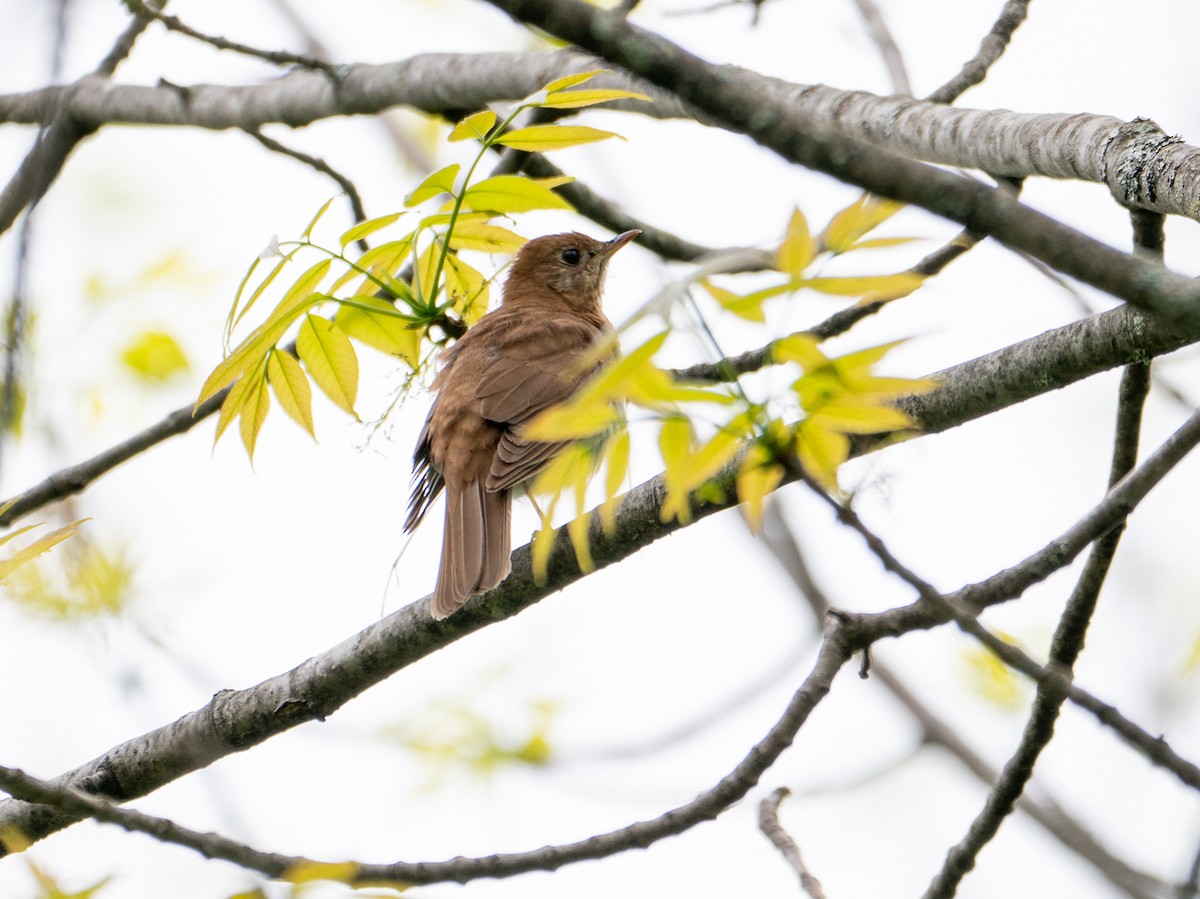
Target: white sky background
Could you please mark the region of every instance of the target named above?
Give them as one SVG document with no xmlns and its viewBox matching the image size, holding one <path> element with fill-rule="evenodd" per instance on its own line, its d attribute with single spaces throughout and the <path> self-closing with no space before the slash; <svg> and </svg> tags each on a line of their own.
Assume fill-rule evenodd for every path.
<svg viewBox="0 0 1200 899">
<path fill-rule="evenodd" d="M 735 513 L 722 513 L 394 676 L 323 723 L 306 725 L 132 804 L 199 830 L 214 829 L 264 849 L 330 859 L 419 860 L 538 848 L 650 818 L 712 786 L 763 736 L 807 671 L 816 639 L 807 611 Z M 217 689 L 245 687 L 291 667 L 432 589 L 441 532 L 436 522 L 421 529 L 388 587 L 408 490 L 411 449 L 429 399 L 419 395 L 377 434 L 318 401 L 316 445 L 275 408 L 251 468 L 234 433 L 212 452 L 210 421 L 102 478 L 68 514 L 91 516 L 87 534 L 136 562 L 136 601 L 122 618 L 54 626 L 0 603 L 0 762 L 49 777 L 204 704 Z M 5 450 L 0 492 L 6 497 L 124 438 L 192 399 L 219 356 L 223 318 L 245 268 L 273 234 L 295 236 L 336 188 L 328 179 L 235 133 L 109 127 L 78 149 L 38 212 L 30 281 L 38 322 L 28 440 Z M 983 802 L 983 789 L 937 749 L 913 753 L 917 730 L 878 685 L 846 672 L 757 791 L 719 820 L 649 849 L 544 875 L 411 890 L 428 897 L 796 896 L 795 877 L 756 829 L 757 800 L 779 784 L 793 788 L 782 817 L 831 898 L 918 896 Z M 841 483 L 860 490 L 859 509 L 905 562 L 940 587 L 953 588 L 1016 561 L 1060 532 L 1099 497 L 1106 474 L 1118 375 L 1109 374 L 962 428 L 847 465 Z M 1038 0 L 1003 61 L 959 105 L 1150 118 L 1193 143 L 1200 140 L 1194 61 L 1200 6 L 1185 0 L 1123 0 Z M 744 139 L 698 127 L 593 111 L 582 119 L 630 138 L 558 154 L 561 166 L 649 222 L 703 244 L 770 246 L 798 204 L 817 228 L 858 192 L 783 164 Z M 1192 758 L 1200 757 L 1200 718 L 1184 663 L 1200 630 L 1193 521 L 1197 465 L 1188 459 L 1132 518 L 1079 669 L 1081 683 Z M 915 295 L 835 344 L 839 352 L 907 336 L 891 370 L 921 375 L 1078 318 L 1077 301 L 1005 250 L 984 244 Z M 1070 708 L 1036 779 L 1129 863 L 1174 881 L 1184 874 L 1200 834 L 1195 798 Z M 666 15 L 700 3 L 645 0 L 634 18 L 713 61 L 738 63 L 791 80 L 889 93 L 884 69 L 852 3 L 771 0 L 755 29 L 745 7 L 685 18 Z M 530 48 L 530 38 L 483 2 L 292 2 L 338 61 L 386 62 L 422 52 Z M 224 897 L 254 882 L 240 870 L 109 828 L 83 824 L 45 840 L 27 855 L 74 890 L 111 875 L 103 899 Z M 550 769 L 500 772 L 487 783 L 456 772 L 430 791 L 431 769 L 378 735 L 439 702 L 463 702 L 519 738 L 539 700 L 558 703 Z M 1014 747 L 1025 718 L 981 698 L 963 658 L 972 645 L 946 628 L 877 649 L 996 766 Z M 1100 878 L 1019 813 L 1007 822 L 959 893 L 964 897 L 1115 895 Z M 972 55 L 1001 5 L 1000 0 L 879 0 L 920 94 L 930 92 Z M 394 210 L 423 174 L 398 156 L 377 121 L 360 117 L 270 135 L 325 159 L 354 179 L 372 216 Z M 780 494 L 835 604 L 878 611 L 911 597 L 796 486 Z M 123 82 L 254 83 L 278 71 L 150 28 L 117 76 Z M 0 5 L 0 92 L 43 85 L 52 41 L 49 17 L 11 0 Z M 271 3 L 174 1 L 169 10 L 195 27 L 266 48 L 302 46 Z M 1102 187 L 1030 181 L 1028 202 L 1119 247 L 1129 243 L 1126 217 Z M 165 326 L 187 347 L 194 368 L 186 383 L 149 390 L 122 372 L 116 356 L 129 334 Z M 64 78 L 90 71 L 126 22 L 116 1 L 73 3 Z M 986 618 L 1041 653 L 1072 580 L 1073 569 Z M 712 728 L 665 751 L 622 761 L 596 757 L 662 736 L 791 660 L 790 670 Z M 645 250 L 628 248 L 612 264 L 609 317 L 621 321 L 674 275 Z M 906 211 L 887 230 L 931 240 L 858 263 L 901 269 L 955 230 L 927 215 Z M 360 414 L 367 423 L 381 415 L 399 378 L 393 363 L 364 348 Z M 1144 448 L 1158 444 L 1186 412 L 1158 391 L 1150 396 Z M 1196 273 L 1197 225 L 1173 220 L 1168 229 L 1168 262 Z M 823 318 L 838 304 L 802 297 L 770 322 L 780 333 Z M 33 138 L 32 129 L 0 128 L 0 171 L 12 172 Z M 1189 396 L 1200 396 L 1194 352 L 1155 365 Z M 0 898 L 34 895 L 24 859 L 0 862 Z M 459 153 L 407 112 L 397 119 L 443 165 Z M 595 224 L 543 212 L 518 221 L 526 236 Z M 182 252 L 188 276 L 146 283 L 146 268 Z M 11 284 L 16 230 L 0 237 L 0 286 Z M 658 470 L 652 445 L 636 452 L 634 484 Z M 762 343 L 761 332 L 722 330 L 730 351 Z M 527 508 L 517 512 L 513 541 L 523 543 L 535 522 Z M 347 209 L 335 202 L 327 236 L 349 224 Z M 694 346 L 679 338 L 674 362 L 696 359 Z M 111 286 L 104 300 L 86 298 L 91 279 Z"/>
</svg>

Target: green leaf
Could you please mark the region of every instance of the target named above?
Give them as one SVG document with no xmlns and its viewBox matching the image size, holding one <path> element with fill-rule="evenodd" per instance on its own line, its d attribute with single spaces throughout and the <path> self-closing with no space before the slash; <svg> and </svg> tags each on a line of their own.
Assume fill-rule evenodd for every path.
<svg viewBox="0 0 1200 899">
<path fill-rule="evenodd" d="M 497 139 L 498 143 L 520 150 L 535 152 L 544 152 L 582 145 L 614 137 L 621 138 L 618 134 L 586 126 L 537 125 L 514 130 Z"/>
<path fill-rule="evenodd" d="M 176 340 L 169 334 L 163 331 L 151 330 L 143 333 L 126 346 L 121 355 L 121 362 L 142 380 L 159 383 L 167 381 L 176 375 L 188 370 L 189 362 L 186 355 Z"/>
<path fill-rule="evenodd" d="M 631 99 L 652 102 L 650 96 L 640 93 L 617 89 L 592 89 L 588 90 L 564 91 L 550 92 L 544 100 L 536 105 L 546 108 L 565 109 L 586 107 L 614 100 Z"/>
<path fill-rule="evenodd" d="M 448 138 L 449 142 L 454 142 L 471 139 L 483 141 L 496 122 L 497 115 L 489 110 L 485 110 L 471 115 L 459 122 L 453 129 Z"/>
<path fill-rule="evenodd" d="M 481 181 L 467 189 L 463 197 L 463 208 L 475 210 L 488 210 L 500 213 L 509 213 L 543 209 L 558 209 L 573 210 L 572 206 L 563 198 L 552 190 L 530 179 L 513 175 L 499 175 Z"/>
<path fill-rule="evenodd" d="M 355 225 L 343 233 L 339 238 L 340 246 L 344 249 L 350 243 L 364 238 L 375 232 L 384 228 L 396 221 L 405 213 L 397 212 L 367 220 Z"/>
<path fill-rule="evenodd" d="M 240 418 L 240 430 L 244 446 L 252 460 L 258 436 L 260 434 L 270 408 L 270 395 L 265 378 L 255 378 L 254 386 L 248 393 Z"/>
<path fill-rule="evenodd" d="M 315 431 L 311 405 L 311 389 L 307 379 L 297 359 L 289 353 L 275 348 L 269 355 L 267 365 L 267 374 L 270 385 L 285 412 L 305 429 L 315 440 Z"/>
<path fill-rule="evenodd" d="M 508 229 L 498 226 L 460 220 L 449 237 L 449 245 L 454 250 L 476 250 L 489 253 L 513 253 L 526 243 L 527 239 Z"/>
<path fill-rule="evenodd" d="M 456 179 L 461 166 L 457 163 L 453 163 L 431 174 L 423 180 L 421 184 L 405 198 L 405 206 L 414 207 L 440 194 L 445 193 L 453 194 Z"/>
<path fill-rule="evenodd" d="M 418 366 L 420 354 L 420 333 L 405 324 L 404 320 L 396 316 L 394 307 L 382 299 L 364 296 L 355 299 L 354 304 L 342 304 L 335 317 L 336 326 L 351 337 L 382 352 L 401 357 L 414 369 Z"/>
<path fill-rule="evenodd" d="M 357 418 L 354 408 L 357 392 L 359 371 L 357 357 L 347 336 L 330 322 L 319 316 L 309 314 L 302 324 L 297 340 L 297 350 L 313 380 L 334 403 Z"/>
</svg>

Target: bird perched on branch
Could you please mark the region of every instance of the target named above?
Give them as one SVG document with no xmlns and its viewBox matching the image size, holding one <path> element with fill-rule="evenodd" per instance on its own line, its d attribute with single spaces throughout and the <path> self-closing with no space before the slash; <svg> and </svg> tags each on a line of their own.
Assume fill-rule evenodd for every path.
<svg viewBox="0 0 1200 899">
<path fill-rule="evenodd" d="M 609 358 L 588 359 L 595 342 L 613 329 L 601 308 L 603 283 L 611 256 L 641 232 L 632 229 L 604 243 L 579 233 L 550 235 L 529 241 L 517 253 L 505 282 L 502 305 L 479 320 L 444 356 L 444 366 L 434 382 L 437 395 L 414 451 L 414 484 L 404 531 L 413 531 L 444 488 L 446 505 L 441 563 L 431 608 L 434 619 L 443 619 L 461 607 L 469 596 L 496 587 L 510 572 L 512 492 L 536 476 L 566 444 L 537 442 L 521 437 L 521 426 L 547 407 L 566 401 Z"/>
</svg>

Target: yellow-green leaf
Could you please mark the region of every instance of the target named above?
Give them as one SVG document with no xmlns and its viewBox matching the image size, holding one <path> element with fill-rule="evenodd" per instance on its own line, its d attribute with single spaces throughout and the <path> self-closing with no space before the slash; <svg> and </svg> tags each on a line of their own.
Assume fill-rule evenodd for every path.
<svg viewBox="0 0 1200 899">
<path fill-rule="evenodd" d="M 174 337 L 164 331 L 150 330 L 143 333 L 126 346 L 121 355 L 121 360 L 125 366 L 143 380 L 160 383 L 167 381 L 176 375 L 189 369 L 189 362 L 184 352 Z"/>
<path fill-rule="evenodd" d="M 618 89 L 589 89 L 570 91 L 555 91 L 549 92 L 545 99 L 537 105 L 546 108 L 564 109 L 573 108 L 580 108 L 614 100 L 629 99 L 653 102 L 650 97 L 641 93 Z"/>
<path fill-rule="evenodd" d="M 314 228 L 333 202 L 337 198 L 337 194 L 327 200 L 319 209 L 310 221 L 302 234 L 302 240 L 308 241 Z"/>
<path fill-rule="evenodd" d="M 746 517 L 752 532 L 756 534 L 761 533 L 764 505 L 766 497 L 778 487 L 785 473 L 783 467 L 773 460 L 764 447 L 754 443 L 748 450 L 741 463 L 736 479 L 736 488 L 739 501 L 744 504 Z"/>
<path fill-rule="evenodd" d="M 484 180 L 467 188 L 463 198 L 463 207 L 475 210 L 488 210 L 501 213 L 522 212 L 541 209 L 560 209 L 573 210 L 572 206 L 562 197 L 538 182 L 515 175 L 499 175 Z"/>
<path fill-rule="evenodd" d="M 496 121 L 496 114 L 487 109 L 473 114 L 460 121 L 452 130 L 448 138 L 449 142 L 454 142 L 472 139 L 484 140 Z"/>
<path fill-rule="evenodd" d="M 445 287 L 453 301 L 455 310 L 468 326 L 474 324 L 487 310 L 489 299 L 489 288 L 488 281 L 482 273 L 463 261 L 455 254 L 448 254 L 445 261 L 444 278 Z"/>
<path fill-rule="evenodd" d="M 513 253 L 526 243 L 527 239 L 503 227 L 469 221 L 464 222 L 460 221 L 455 227 L 449 238 L 450 247 L 456 250 L 475 250 L 490 253 Z"/>
<path fill-rule="evenodd" d="M 596 401 L 583 406 L 573 402 L 552 407 L 540 413 L 521 428 L 521 437 L 542 442 L 554 442 L 581 439 L 603 433 L 620 422 L 619 412 L 607 400 L 600 398 Z"/>
<path fill-rule="evenodd" d="M 811 424 L 806 418 L 797 426 L 795 445 L 798 459 L 806 472 L 825 488 L 833 491 L 837 490 L 837 472 L 840 465 L 848 458 L 850 446 L 849 438 L 842 433 Z"/>
<path fill-rule="evenodd" d="M 515 149 L 536 152 L 544 152 L 572 147 L 621 136 L 613 132 L 605 131 L 587 126 L 536 125 L 514 130 L 498 138 L 497 142 Z"/>
<path fill-rule="evenodd" d="M 541 89 L 547 93 L 551 93 L 565 89 L 585 82 L 598 75 L 603 73 L 608 70 L 602 69 L 597 69 L 582 73 L 578 73 L 562 77 L 551 82 Z"/>
<path fill-rule="evenodd" d="M 856 241 L 850 249 L 855 250 L 889 248 L 903 245 L 914 242 L 920 239 L 916 237 L 890 237 L 886 238 L 873 238 Z"/>
<path fill-rule="evenodd" d="M 341 330 L 325 319 L 310 313 L 302 324 L 297 340 L 297 350 L 314 382 L 337 405 L 357 418 L 354 408 L 357 392 L 359 371 L 357 357 L 348 337 Z"/>
<path fill-rule="evenodd" d="M 687 524 L 692 519 L 687 487 L 689 464 L 691 460 L 692 431 L 690 422 L 682 416 L 671 416 L 663 422 L 659 436 L 659 448 L 665 466 L 664 477 L 666 492 L 660 512 L 661 519 L 665 522 L 677 520 L 682 524 Z"/>
<path fill-rule="evenodd" d="M 870 434 L 883 433 L 913 427 L 913 421 L 908 415 L 891 406 L 857 403 L 846 396 L 827 404 L 811 414 L 809 419 L 814 425 L 848 434 Z"/>
<path fill-rule="evenodd" d="M 863 296 L 871 293 L 874 299 L 892 299 L 909 294 L 923 283 L 923 276 L 909 272 L 902 272 L 897 274 L 881 276 L 823 277 L 800 280 L 797 284 L 824 293 L 842 296 Z"/>
<path fill-rule="evenodd" d="M 357 259 L 354 266 L 336 280 L 330 287 L 330 294 L 334 292 L 360 276 L 364 281 L 356 289 L 356 293 L 374 294 L 381 287 L 400 299 L 412 300 L 412 292 L 408 285 L 394 277 L 401 269 L 412 247 L 412 236 L 407 234 L 404 238 L 382 244 L 369 250 Z"/>
<path fill-rule="evenodd" d="M 311 407 L 311 389 L 307 379 L 297 359 L 289 353 L 275 348 L 268 356 L 267 373 L 269 382 L 284 411 L 315 438 L 315 430 Z"/>
<path fill-rule="evenodd" d="M 244 408 L 257 390 L 259 383 L 265 376 L 265 368 L 260 360 L 259 367 L 244 374 L 233 384 L 221 406 L 214 438 L 214 447 L 228 426 L 242 414 Z"/>
<path fill-rule="evenodd" d="M 765 323 L 765 314 L 762 308 L 762 299 L 753 297 L 749 298 L 736 294 L 703 278 L 700 283 L 718 303 L 726 310 L 744 319 L 759 323 Z"/>
<path fill-rule="evenodd" d="M 621 429 L 606 442 L 604 450 L 606 460 L 605 487 L 605 501 L 599 508 L 600 519 L 603 530 L 610 537 L 615 533 L 617 501 L 619 492 L 628 473 L 630 453 L 630 437 L 627 429 Z"/>
<path fill-rule="evenodd" d="M 547 582 L 547 571 L 549 558 L 556 540 L 557 530 L 549 526 L 548 521 L 543 521 L 542 527 L 534 533 L 531 543 L 531 558 L 533 577 L 536 584 L 543 585 Z"/>
<path fill-rule="evenodd" d="M 270 395 L 265 378 L 258 378 L 249 393 L 240 416 L 240 430 L 244 445 L 250 458 L 253 458 L 258 436 L 261 432 L 270 407 Z"/>
<path fill-rule="evenodd" d="M 787 226 L 784 240 L 777 253 L 776 264 L 779 270 L 794 277 L 800 275 L 812 261 L 816 254 L 816 246 L 812 238 L 807 221 L 800 209 L 795 208 Z"/>
<path fill-rule="evenodd" d="M 385 301 L 375 297 L 356 297 L 352 304 L 342 304 L 335 317 L 336 325 L 349 336 L 380 351 L 403 358 L 414 370 L 419 363 L 420 349 L 420 333 L 405 324 L 404 320 L 395 316 L 395 309 Z"/>
<path fill-rule="evenodd" d="M 823 248 L 835 254 L 849 251 L 860 238 L 899 211 L 904 206 L 894 201 L 884 199 L 865 193 L 854 203 L 837 213 L 825 228 L 820 242 Z"/>
<path fill-rule="evenodd" d="M 196 406 L 202 403 L 252 368 L 261 364 L 267 351 L 275 345 L 293 323 L 309 308 L 324 300 L 326 296 L 313 293 L 327 272 L 331 261 L 326 259 L 310 268 L 291 288 L 265 322 L 257 328 L 228 356 L 213 371 L 203 385 Z"/>
<path fill-rule="evenodd" d="M 51 549 L 52 547 L 76 534 L 79 528 L 87 519 L 79 519 L 49 533 L 23 548 L 7 559 L 0 560 L 0 581 L 12 574 L 18 568 Z"/>
<path fill-rule="evenodd" d="M 456 177 L 461 167 L 457 162 L 443 168 L 431 174 L 423 180 L 421 184 L 405 198 L 405 206 L 414 207 L 440 194 L 445 193 L 453 194 Z"/>
<path fill-rule="evenodd" d="M 793 361 L 799 363 L 806 371 L 829 363 L 828 359 L 819 348 L 819 340 L 802 331 L 774 341 L 770 346 L 771 359 L 775 362 Z"/>
<path fill-rule="evenodd" d="M 396 212 L 358 223 L 343 233 L 339 239 L 340 245 L 343 249 L 350 243 L 364 238 L 384 228 L 398 220 L 405 213 L 401 212 Z"/>
<path fill-rule="evenodd" d="M 306 860 L 292 865 L 281 875 L 280 879 L 293 884 L 302 884 L 320 880 L 324 880 L 341 883 L 351 883 L 356 877 L 360 869 L 359 864 L 352 861 L 337 863 L 330 863 L 311 861 Z"/>
</svg>

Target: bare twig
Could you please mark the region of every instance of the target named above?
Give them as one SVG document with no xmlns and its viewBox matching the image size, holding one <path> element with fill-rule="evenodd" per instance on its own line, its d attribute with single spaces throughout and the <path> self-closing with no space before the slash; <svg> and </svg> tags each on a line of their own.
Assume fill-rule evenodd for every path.
<svg viewBox="0 0 1200 899">
<path fill-rule="evenodd" d="M 979 852 L 993 839 L 1004 819 L 1011 813 L 1033 773 L 1036 762 L 1052 738 L 1061 707 L 1067 699 L 1075 662 L 1082 650 L 1086 633 L 1124 528 L 1123 521 L 1099 538 L 1094 544 L 1053 635 L 1048 664 L 1061 676 L 1040 681 L 1020 743 L 990 790 L 984 806 L 960 842 L 950 849 L 942 868 L 925 894 L 926 899 L 949 899 L 954 896 L 963 877 L 973 868 Z M 1126 367 L 1121 383 L 1116 430 L 1109 482 L 1110 489 L 1135 466 L 1144 404 L 1150 388 L 1149 364 L 1139 362 Z"/>
<path fill-rule="evenodd" d="M 803 860 L 799 847 L 782 826 L 778 816 L 779 806 L 782 801 L 790 792 L 787 787 L 779 787 L 759 803 L 759 829 L 780 852 L 799 877 L 801 888 L 813 899 L 825 899 L 825 894 L 818 879 L 812 874 Z"/>
<path fill-rule="evenodd" d="M 985 79 L 990 68 L 1003 54 L 1015 31 L 1024 21 L 1028 13 L 1029 0 L 1006 0 L 1004 7 L 989 33 L 983 40 L 977 54 L 963 66 L 959 73 L 932 93 L 926 99 L 939 103 L 952 103 L 968 89 L 980 83 Z"/>
<path fill-rule="evenodd" d="M 1154 899 L 1161 894 L 1161 884 L 1148 874 L 1133 868 L 1115 856 L 1085 827 L 1048 796 L 1035 798 L 1023 793 L 1017 800 L 1017 806 L 1069 849 L 1090 864 L 1116 887 L 1140 899 Z M 983 784 L 989 788 L 995 782 L 999 773 L 956 732 L 954 728 L 924 703 L 885 662 L 876 660 L 871 667 L 872 679 L 879 683 L 910 713 L 921 730 L 923 743 L 942 748 L 953 756 Z M 821 621 L 831 605 L 830 600 L 812 575 L 799 541 L 780 511 L 778 501 L 767 505 L 763 535 L 763 541 L 795 584 L 815 616 Z M 1071 699 L 1080 701 L 1074 692 Z"/>
<path fill-rule="evenodd" d="M 890 78 L 892 90 L 896 93 L 908 96 L 913 94 L 903 56 L 874 0 L 853 0 L 867 26 L 868 32 L 878 48 Z"/>
<path fill-rule="evenodd" d="M 295 159 L 299 161 L 334 180 L 346 195 L 351 207 L 355 222 L 366 221 L 367 215 L 357 188 L 349 178 L 336 170 L 321 158 L 312 156 L 289 147 L 257 131 L 253 131 L 249 134 L 263 146 L 272 151 Z M 369 245 L 363 238 L 355 242 L 364 253 L 369 249 Z"/>
<path fill-rule="evenodd" d="M 208 44 L 220 50 L 227 50 L 263 60 L 276 65 L 287 66 L 295 65 L 320 71 L 336 76 L 337 66 L 312 56 L 284 51 L 263 50 L 218 36 L 206 34 L 190 27 L 177 17 L 166 14 L 150 6 L 141 0 L 124 0 L 125 4 L 134 16 L 146 22 L 157 21 L 164 25 L 167 29 Z"/>
<path fill-rule="evenodd" d="M 353 883 L 397 882 L 418 884 L 511 876 L 535 870 L 554 870 L 569 863 L 604 857 L 633 848 L 641 848 L 714 818 L 744 796 L 789 745 L 809 715 L 830 689 L 834 677 L 858 647 L 864 636 L 851 616 L 831 617 L 816 664 L 772 729 L 725 778 L 693 800 L 658 817 L 566 845 L 549 846 L 529 852 L 474 858 L 458 858 L 443 862 L 375 864 L 359 864 Z M 41 782 L 13 769 L 0 767 L 0 786 L 22 800 L 51 806 L 65 821 L 93 817 L 193 849 L 208 858 L 224 859 L 275 878 L 311 860 L 263 852 L 220 836 L 195 832 L 169 821 L 118 808 L 108 800 L 90 795 L 73 786 Z M 0 856 L 7 851 L 0 841 Z"/>
</svg>

